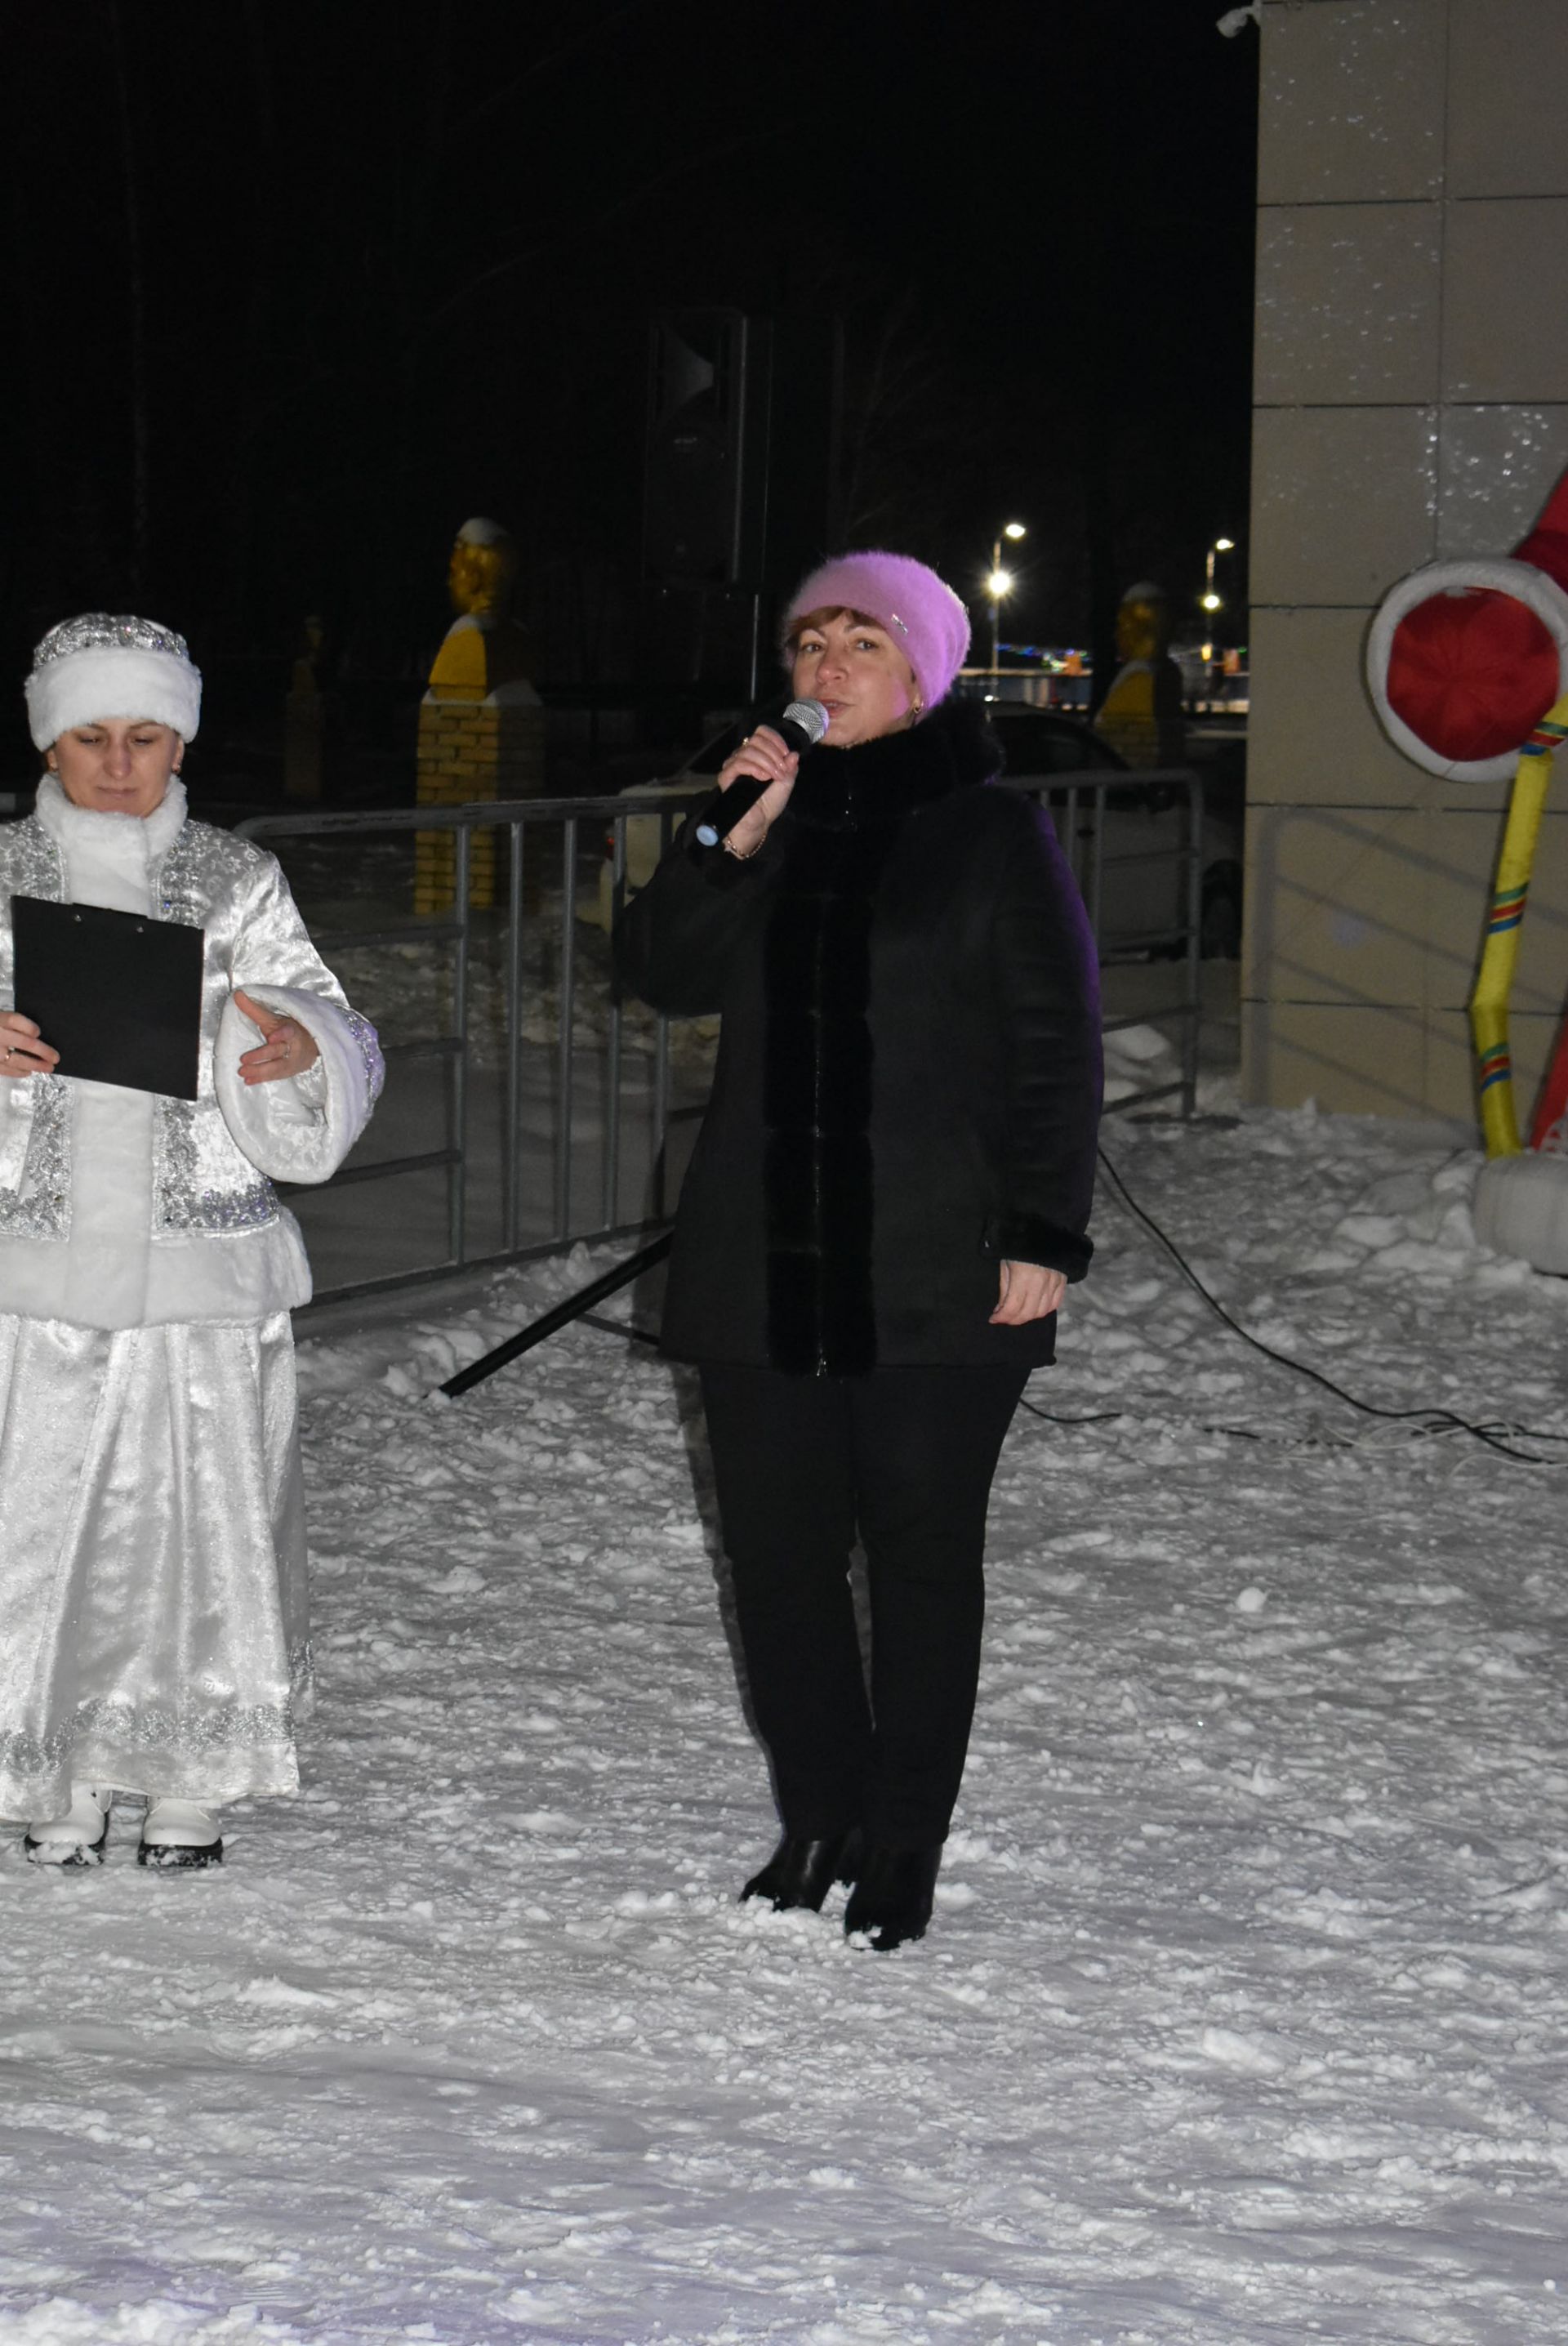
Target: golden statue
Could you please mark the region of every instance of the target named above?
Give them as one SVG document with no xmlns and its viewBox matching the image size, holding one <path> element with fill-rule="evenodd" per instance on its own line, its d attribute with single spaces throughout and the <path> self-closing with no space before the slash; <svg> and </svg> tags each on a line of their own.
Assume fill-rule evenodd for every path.
<svg viewBox="0 0 1568 2346">
<path fill-rule="evenodd" d="M 545 712 L 526 670 L 527 636 L 509 610 L 518 562 L 513 536 L 494 520 L 474 517 L 458 532 L 449 562 L 448 586 L 458 615 L 439 648 L 419 714 L 416 795 L 420 805 L 444 805 L 540 795 L 545 778 Z M 454 832 L 443 830 L 415 834 L 415 911 L 437 913 L 450 910 L 455 896 Z M 471 834 L 470 903 L 486 908 L 497 902 L 498 869 L 494 831 L 476 828 Z"/>
<path fill-rule="evenodd" d="M 1171 625 L 1168 600 L 1163 589 L 1149 580 L 1130 586 L 1121 600 L 1116 621 L 1116 649 L 1122 664 L 1095 720 L 1095 729 L 1134 767 L 1175 767 L 1186 762 L 1181 672 L 1169 652 Z"/>
<path fill-rule="evenodd" d="M 535 704 L 537 697 L 526 675 L 527 635 L 510 613 L 517 566 L 516 546 L 509 531 L 493 520 L 476 516 L 463 525 L 453 543 L 447 573 L 451 601 L 458 615 L 439 648 L 429 677 L 429 698 L 435 702 Z"/>
</svg>

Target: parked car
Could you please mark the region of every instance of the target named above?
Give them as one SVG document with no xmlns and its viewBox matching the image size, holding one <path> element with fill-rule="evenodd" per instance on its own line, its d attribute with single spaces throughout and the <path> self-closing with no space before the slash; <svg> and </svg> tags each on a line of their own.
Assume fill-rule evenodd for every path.
<svg viewBox="0 0 1568 2346">
<path fill-rule="evenodd" d="M 993 704 L 987 713 L 1003 748 L 1007 775 L 1017 780 L 1125 772 L 1128 781 L 1105 790 L 1100 909 L 1102 943 L 1114 952 L 1116 938 L 1169 938 L 1185 925 L 1186 862 L 1180 852 L 1186 835 L 1186 793 L 1175 784 L 1141 780 L 1117 750 L 1084 723 L 1062 714 L 1018 704 Z M 1245 737 L 1233 734 L 1218 744 L 1205 742 L 1192 760 L 1205 783 L 1201 947 L 1205 954 L 1235 959 L 1240 948 Z M 1087 794 L 1080 800 L 1072 852 L 1075 871 L 1085 880 L 1091 869 L 1096 818 L 1094 801 Z M 1043 795 L 1063 836 L 1069 803 L 1066 790 L 1056 788 Z M 1178 943 L 1133 950 L 1180 951 Z"/>
<path fill-rule="evenodd" d="M 1025 704 L 993 702 L 987 709 L 987 719 L 1002 743 L 1008 774 L 1019 777 L 1127 770 L 1126 762 L 1118 751 L 1083 721 L 1058 711 L 1034 708 Z"/>
<path fill-rule="evenodd" d="M 1106 791 L 1100 930 L 1108 951 L 1118 938 L 1169 938 L 1184 925 L 1186 866 L 1178 852 L 1185 837 L 1185 794 L 1173 785 L 1139 780 L 1119 752 L 1085 725 L 1061 713 L 1018 704 L 992 704 L 987 715 L 1003 745 L 1006 773 L 1018 780 L 1125 773 L 1128 780 Z M 1239 807 L 1225 821 L 1206 801 L 1203 951 L 1234 958 L 1239 951 L 1241 893 Z M 708 773 L 688 770 L 669 779 L 633 785 L 620 795 L 651 810 L 633 816 L 625 826 L 627 892 L 634 892 L 650 879 L 667 833 L 657 811 L 661 801 L 697 792 L 709 780 Z M 1095 819 L 1094 799 L 1086 793 L 1078 801 L 1074 867 L 1084 878 L 1092 864 Z M 612 912 L 614 833 L 607 833 L 596 906 L 584 908 L 607 930 Z M 1063 836 L 1070 801 L 1066 790 L 1056 786 L 1044 795 Z M 1133 951 L 1180 951 L 1179 944 L 1154 945 Z"/>
</svg>

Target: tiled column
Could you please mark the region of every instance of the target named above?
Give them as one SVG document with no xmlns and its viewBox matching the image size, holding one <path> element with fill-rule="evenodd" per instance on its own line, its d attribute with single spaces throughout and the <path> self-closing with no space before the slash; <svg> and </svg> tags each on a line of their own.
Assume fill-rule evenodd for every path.
<svg viewBox="0 0 1568 2346">
<path fill-rule="evenodd" d="M 1473 1112 L 1465 1014 L 1506 788 L 1442 784 L 1406 761 L 1381 735 L 1363 683 L 1364 638 L 1376 603 L 1407 571 L 1441 556 L 1512 551 L 1568 462 L 1568 145 L 1559 127 L 1568 73 L 1568 0 L 1268 0 L 1263 21 L 1253 526 L 1247 923 L 1243 972 L 1244 1082 L 1255 1100 L 1413 1115 Z M 1568 990 L 1568 804 L 1547 821 L 1515 988 L 1515 1062 L 1527 1099 Z"/>
</svg>

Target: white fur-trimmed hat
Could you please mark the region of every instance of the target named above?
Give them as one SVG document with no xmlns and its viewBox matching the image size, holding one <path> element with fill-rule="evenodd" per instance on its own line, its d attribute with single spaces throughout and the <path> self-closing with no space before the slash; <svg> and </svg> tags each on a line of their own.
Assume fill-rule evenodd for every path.
<svg viewBox="0 0 1568 2346">
<path fill-rule="evenodd" d="M 56 624 L 38 643 L 25 687 L 31 736 L 38 750 L 47 750 L 69 729 L 110 719 L 139 719 L 167 724 L 188 741 L 197 734 L 199 717 L 202 680 L 182 636 L 138 616 L 92 612 Z"/>
</svg>

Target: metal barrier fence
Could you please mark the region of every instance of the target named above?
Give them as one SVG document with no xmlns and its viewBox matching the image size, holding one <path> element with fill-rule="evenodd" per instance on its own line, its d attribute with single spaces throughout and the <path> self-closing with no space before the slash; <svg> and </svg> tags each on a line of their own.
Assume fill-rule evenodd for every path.
<svg viewBox="0 0 1568 2346">
<path fill-rule="evenodd" d="M 682 820 L 709 790 L 677 787 L 620 795 L 253 818 L 238 827 L 243 836 L 303 852 L 369 842 L 436 831 L 453 833 L 453 903 L 448 913 L 312 927 L 316 945 L 336 965 L 371 953 L 383 958 L 349 987 L 368 1015 L 382 1025 L 397 954 L 447 948 L 441 1030 L 387 1038 L 388 1093 L 366 1142 L 328 1185 L 293 1194 L 311 1226 L 312 1255 L 336 1277 L 316 1294 L 319 1305 L 410 1287 L 555 1251 L 573 1242 L 647 1232 L 667 1221 L 671 1137 L 702 1114 L 711 1048 L 672 1076 L 672 1027 L 689 1025 L 622 1002 L 607 974 L 607 949 L 596 946 L 593 982 L 603 1001 L 586 1044 L 576 1034 L 588 914 L 606 933 L 630 884 L 640 884 Z M 1161 955 L 1178 964 L 1173 1002 L 1105 1020 L 1106 1035 L 1137 1025 L 1173 1024 L 1179 1036 L 1179 1073 L 1115 1104 L 1123 1109 L 1177 1097 L 1184 1117 L 1194 1109 L 1201 1025 L 1203 785 L 1187 770 L 1009 779 L 1007 782 L 1048 810 L 1084 896 L 1104 971 Z M 330 1217 L 331 1192 L 442 1176 L 441 1245 L 413 1226 L 402 1231 L 418 1260 L 375 1270 L 365 1260 L 368 1239 L 397 1232 L 399 1215 Z M 504 910 L 479 912 L 469 903 L 472 842 L 475 831 L 507 834 L 508 884 Z M 423 1142 L 430 1102 L 398 1118 L 394 1104 L 422 1062 L 441 1075 L 440 1145 L 396 1148 L 398 1121 Z M 473 1029 L 477 970 L 504 1040 L 498 1070 L 476 1058 Z M 548 1005 L 553 979 L 554 1031 L 530 1034 L 530 1005 Z M 493 1141 L 475 1149 L 475 1106 L 481 1092 Z M 547 1133 L 532 1129 L 531 1110 L 543 1092 Z M 393 1154 L 364 1155 L 385 1138 L 392 1107 Z M 1111 924 L 1118 907 L 1139 914 L 1130 926 Z"/>
</svg>

